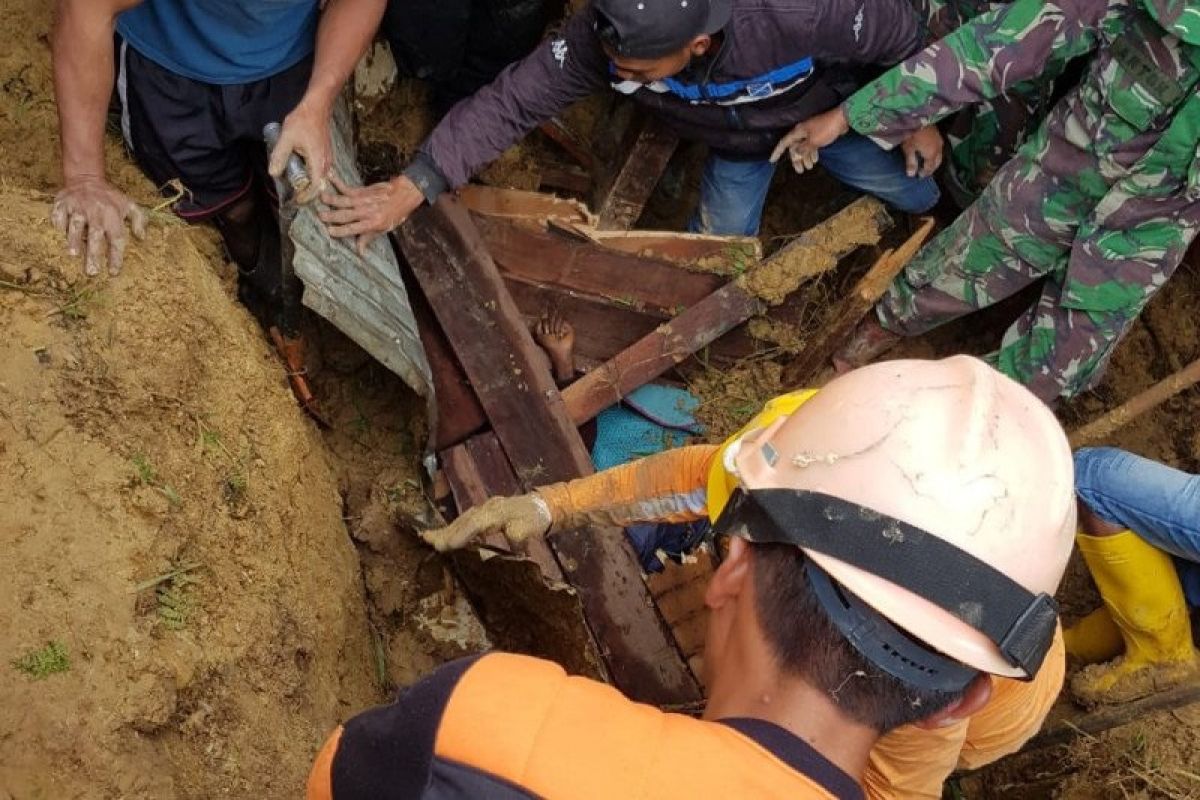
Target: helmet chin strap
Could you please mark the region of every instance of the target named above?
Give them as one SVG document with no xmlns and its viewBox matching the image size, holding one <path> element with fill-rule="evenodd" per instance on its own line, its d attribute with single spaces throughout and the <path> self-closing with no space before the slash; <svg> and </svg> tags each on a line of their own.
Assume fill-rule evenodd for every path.
<svg viewBox="0 0 1200 800">
<path fill-rule="evenodd" d="M 1036 595 L 988 564 L 936 536 L 903 521 L 836 497 L 815 492 L 787 489 L 737 490 L 714 525 L 714 534 L 734 534 L 755 542 L 788 544 L 836 558 L 917 594 L 988 637 L 1012 666 L 1020 668 L 1029 680 L 1037 673 L 1052 643 L 1057 621 L 1057 604 L 1045 592 Z M 890 633 L 870 618 L 881 614 L 847 592 L 826 574 L 825 579 L 837 592 L 826 591 L 822 603 L 836 624 L 842 614 L 852 633 L 838 627 L 873 663 L 893 675 L 888 666 L 913 654 L 893 633 L 912 645 L 916 642 L 889 622 Z M 808 567 L 815 591 L 824 572 L 809 562 Z M 897 676 L 920 686 L 920 669 Z M 852 623 L 860 616 L 866 627 Z M 874 636 L 880 647 L 866 642 Z M 929 646 L 915 645 L 932 654 Z"/>
</svg>

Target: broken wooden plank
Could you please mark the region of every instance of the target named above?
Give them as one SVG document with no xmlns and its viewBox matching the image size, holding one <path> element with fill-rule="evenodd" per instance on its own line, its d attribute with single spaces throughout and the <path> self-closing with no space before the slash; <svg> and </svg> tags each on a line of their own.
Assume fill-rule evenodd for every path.
<svg viewBox="0 0 1200 800">
<path fill-rule="evenodd" d="M 604 247 L 644 257 L 664 260 L 676 264 L 731 277 L 736 276 L 762 259 L 761 242 L 757 237 L 723 236 L 705 234 L 642 230 L 628 231 L 609 231 L 597 229 L 586 233 L 598 244 Z"/>
<path fill-rule="evenodd" d="M 410 297 L 421 341 L 431 370 L 434 392 L 437 402 L 430 410 L 430 452 L 439 451 L 461 442 L 484 427 L 487 420 L 482 408 L 435 317 L 417 281 L 406 264 L 402 264 L 401 269 L 406 286 L 411 287 Z"/>
<path fill-rule="evenodd" d="M 839 300 L 815 338 L 783 371 L 783 384 L 789 386 L 801 386 L 829 364 L 833 355 L 852 335 L 856 327 L 887 290 L 900 272 L 918 252 L 934 228 L 935 220 L 929 217 L 896 251 L 886 250 L 849 293 Z"/>
<path fill-rule="evenodd" d="M 464 205 L 444 195 L 434 207 L 420 210 L 398 231 L 402 248 L 467 373 L 523 489 L 589 474 L 594 468 L 522 318 Z M 699 687 L 653 605 L 633 549 L 618 529 L 596 529 L 560 532 L 548 540 L 568 582 L 577 590 L 600 656 L 617 686 L 637 700 L 662 704 L 689 703 L 699 698 Z"/>
<path fill-rule="evenodd" d="M 688 271 L 666 261 L 635 256 L 546 230 L 538 230 L 506 220 L 477 215 L 476 223 L 491 256 L 504 273 L 516 275 L 528 281 L 552 285 L 609 298 L 636 307 L 648 307 L 667 312 L 694 305 L 722 285 L 726 280 L 716 275 Z"/>
<path fill-rule="evenodd" d="M 595 216 L 579 201 L 555 196 L 547 193 L 470 184 L 459 190 L 459 195 L 463 203 L 474 213 L 507 219 L 526 220 L 536 223 L 540 227 L 550 219 L 563 223 L 589 226 L 594 224 Z"/>
<path fill-rule="evenodd" d="M 678 144 L 678 136 L 648 115 L 644 115 L 634 123 L 631 142 L 623 150 L 627 155 L 612 177 L 596 204 L 599 228 L 607 230 L 629 230 L 635 224 L 667 166 Z"/>
<path fill-rule="evenodd" d="M 728 283 L 640 340 L 563 391 L 563 398 L 572 419 L 579 425 L 620 400 L 630 392 L 653 379 L 734 328 L 766 310 L 767 302 L 743 288 L 760 273 L 778 271 L 780 264 L 791 264 L 798 251 L 806 248 L 820 251 L 818 263 L 835 262 L 872 238 L 876 240 L 890 221 L 879 202 L 864 197 L 825 222 L 808 231 L 774 255 L 753 267 L 743 280 Z M 830 235 L 850 221 L 868 227 L 847 238 Z M 771 291 L 781 291 L 778 280 L 771 280 Z M 804 273 L 792 289 L 811 276 Z M 810 259 L 805 258 L 803 265 L 806 269 Z"/>
</svg>

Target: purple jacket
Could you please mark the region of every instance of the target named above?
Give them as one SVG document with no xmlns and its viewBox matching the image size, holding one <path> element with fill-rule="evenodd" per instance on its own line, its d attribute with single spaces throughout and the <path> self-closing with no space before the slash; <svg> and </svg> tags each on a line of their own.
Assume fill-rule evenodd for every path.
<svg viewBox="0 0 1200 800">
<path fill-rule="evenodd" d="M 591 6 L 569 19 L 560 34 L 542 43 L 532 54 L 505 69 L 491 84 L 455 106 L 431 134 L 405 172 L 432 202 L 440 192 L 466 184 L 471 176 L 538 125 L 606 85 L 629 95 L 684 138 L 702 141 L 728 158 L 765 159 L 781 136 L 795 124 L 839 104 L 858 88 L 857 68 L 870 65 L 891 66 L 921 49 L 923 32 L 911 0 L 734 0 L 732 18 L 715 53 L 693 62 L 686 71 L 667 81 L 646 85 L 618 81 L 594 31 Z"/>
</svg>

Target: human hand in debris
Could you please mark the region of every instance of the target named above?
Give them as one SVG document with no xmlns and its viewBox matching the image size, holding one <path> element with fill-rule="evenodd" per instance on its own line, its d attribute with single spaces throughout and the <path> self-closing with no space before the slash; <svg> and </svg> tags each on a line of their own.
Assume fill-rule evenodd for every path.
<svg viewBox="0 0 1200 800">
<path fill-rule="evenodd" d="M 837 140 L 849 130 L 849 124 L 841 106 L 815 116 L 798 124 L 778 142 L 770 158 L 771 163 L 776 163 L 785 152 L 789 153 L 793 167 L 797 173 L 802 173 L 813 168 L 819 160 L 819 150 Z"/>
<path fill-rule="evenodd" d="M 322 202 L 331 207 L 319 214 L 330 236 L 337 238 L 356 237 L 356 247 L 359 254 L 364 255 L 367 247 L 373 239 L 398 227 L 424 202 L 424 196 L 412 181 L 404 176 L 363 187 L 351 187 L 339 180 L 335 174 L 330 179 L 337 193 L 325 191 L 321 196 Z"/>
<path fill-rule="evenodd" d="M 284 176 L 289 158 L 294 152 L 303 158 L 311 183 L 295 196 L 298 204 L 309 204 L 327 189 L 332 162 L 331 110 L 306 99 L 284 118 L 279 139 L 271 154 L 268 170 L 273 177 L 279 178 Z"/>
<path fill-rule="evenodd" d="M 444 528 L 422 532 L 421 537 L 437 550 L 442 552 L 461 548 L 479 537 L 492 532 L 501 532 L 512 545 L 517 545 L 532 537 L 542 537 L 551 529 L 552 517 L 548 505 L 535 492 L 514 497 L 494 497 L 462 514 L 452 523 Z"/>
<path fill-rule="evenodd" d="M 942 162 L 943 146 L 943 138 L 935 125 L 928 125 L 915 132 L 901 143 L 901 148 L 905 156 L 906 164 L 906 172 L 909 177 L 928 177 L 936 171 Z"/>
<path fill-rule="evenodd" d="M 84 177 L 69 180 L 64 188 L 57 194 L 51 215 L 52 224 L 66 236 L 68 253 L 73 257 L 85 253 L 85 273 L 90 276 L 98 275 L 103 264 L 107 259 L 109 273 L 115 275 L 120 272 L 127 240 L 126 221 L 138 239 L 145 237 L 146 217 L 142 209 L 131 199 L 100 177 Z"/>
</svg>

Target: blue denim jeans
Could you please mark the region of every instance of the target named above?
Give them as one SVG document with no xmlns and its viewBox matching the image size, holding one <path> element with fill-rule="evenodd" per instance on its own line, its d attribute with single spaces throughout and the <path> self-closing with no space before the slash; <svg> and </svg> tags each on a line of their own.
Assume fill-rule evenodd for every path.
<svg viewBox="0 0 1200 800">
<path fill-rule="evenodd" d="M 932 208 L 939 200 L 939 190 L 933 178 L 914 178 L 906 175 L 903 157 L 899 150 L 885 151 L 868 138 L 855 134 L 848 134 L 820 151 L 819 164 L 842 183 L 878 198 L 903 212 L 922 213 Z M 715 234 L 752 236 L 758 233 L 764 203 L 777 165 L 766 161 L 732 161 L 710 153 L 702 179 L 699 206 L 689 226 L 692 231 Z"/>
<path fill-rule="evenodd" d="M 1200 476 L 1193 475 L 1116 448 L 1083 448 L 1075 453 L 1076 491 L 1079 498 L 1092 512 L 1105 521 L 1128 528 L 1156 547 L 1172 555 L 1190 606 L 1200 606 Z"/>
</svg>

